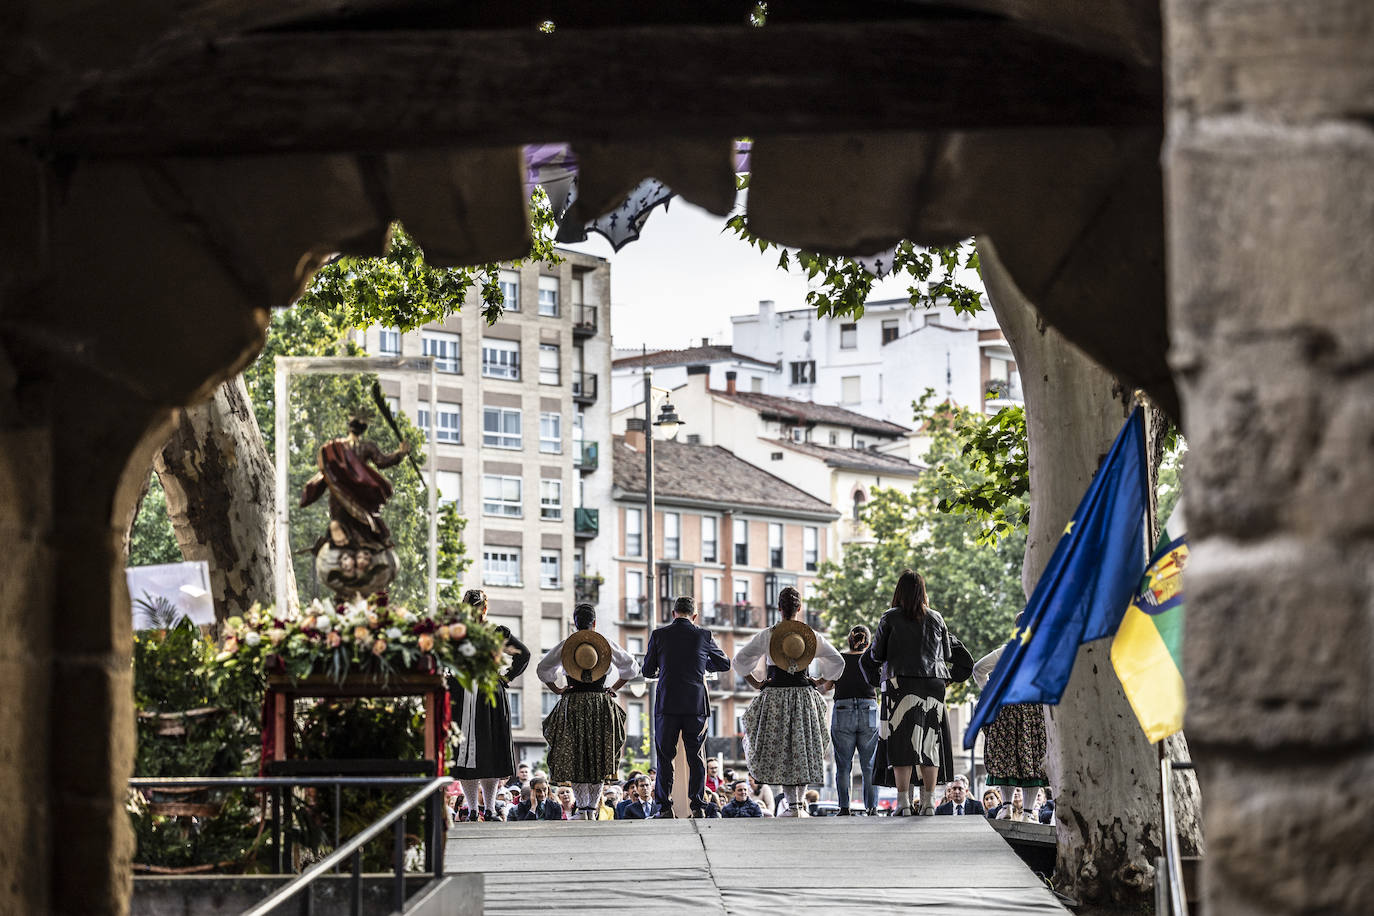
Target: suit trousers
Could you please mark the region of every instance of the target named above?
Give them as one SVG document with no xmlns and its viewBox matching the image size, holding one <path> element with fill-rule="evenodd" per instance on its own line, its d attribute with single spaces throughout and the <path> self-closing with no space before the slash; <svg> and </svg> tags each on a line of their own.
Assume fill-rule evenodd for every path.
<svg viewBox="0 0 1374 916">
<path fill-rule="evenodd" d="M 657 714 L 655 718 L 655 745 L 658 767 L 654 793 L 660 808 L 671 808 L 674 779 L 674 761 L 679 740 L 683 743 L 688 767 L 688 794 L 693 810 L 701 807 L 705 786 L 705 760 L 703 749 L 707 728 L 708 717 L 701 715 Z"/>
</svg>

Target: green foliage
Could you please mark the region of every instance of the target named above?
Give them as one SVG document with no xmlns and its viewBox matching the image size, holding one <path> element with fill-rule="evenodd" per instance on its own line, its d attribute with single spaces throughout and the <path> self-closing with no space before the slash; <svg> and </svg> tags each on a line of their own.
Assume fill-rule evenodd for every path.
<svg viewBox="0 0 1374 916">
<path fill-rule="evenodd" d="M 195 869 L 199 866 L 212 866 L 211 870 L 237 872 L 259 870 L 252 867 L 255 859 L 267 844 L 267 833 L 263 830 L 256 795 L 252 792 L 238 790 L 225 793 L 220 811 L 212 817 L 194 818 L 150 814 L 145 798 L 133 792 L 127 808 L 136 842 L 135 871 L 142 865 L 163 869 Z"/>
<path fill-rule="evenodd" d="M 985 475 L 973 468 L 964 451 L 961 423 L 973 423 L 974 417 L 950 418 L 950 422 L 929 428 L 933 443 L 924 460 L 933 470 L 922 474 L 910 490 L 876 488 L 862 509 L 862 520 L 872 533 L 873 542 L 848 544 L 840 561 L 823 563 L 810 608 L 821 613 L 835 639 L 842 639 L 852 625 L 861 623 L 873 628 L 887 607 L 901 570 L 913 568 L 926 579 L 930 602 L 976 658 L 1005 642 L 1016 613 L 1025 605 L 1020 575 L 1025 549 L 1025 529 L 1017 528 L 994 540 L 987 537 L 988 526 L 941 509 L 942 501 L 950 499 L 956 487 L 973 489 L 986 483 Z M 951 687 L 950 701 L 957 701 L 966 685 Z"/>
<path fill-rule="evenodd" d="M 820 280 L 820 284 L 808 292 L 806 302 L 815 308 L 819 317 L 861 317 L 876 278 L 855 259 L 804 250 L 789 250 L 756 235 L 749 229 L 747 214 L 739 213 L 728 218 L 726 226 L 740 238 L 763 252 L 779 249 L 778 268 L 785 271 L 795 268 L 805 273 L 808 280 Z M 930 308 L 947 303 L 959 314 L 974 313 L 983 308 L 981 291 L 958 282 L 957 274 L 960 269 L 979 269 L 977 249 L 971 239 L 951 246 L 919 246 L 906 240 L 896 245 L 892 265 L 893 274 L 906 274 L 912 281 L 908 288 L 909 302 L 914 307 Z M 748 176 L 741 176 L 738 184 L 741 189 L 748 187 Z"/>
<path fill-rule="evenodd" d="M 387 252 L 382 257 L 368 258 L 345 257 L 334 261 L 319 270 L 296 305 L 305 311 L 335 316 L 342 327 L 363 328 L 377 324 L 409 331 L 459 312 L 469 292 L 476 289 L 481 297 L 482 313 L 488 324 L 495 324 L 504 310 L 504 297 L 499 284 L 500 264 L 490 263 L 473 267 L 439 268 L 428 265 L 421 248 L 399 223 L 391 224 Z M 561 262 L 553 238 L 555 223 L 550 204 L 542 189 L 537 189 L 529 202 L 533 245 L 525 260 L 539 260 L 551 265 Z M 519 267 L 524 261 L 515 261 L 510 266 Z"/>
<path fill-rule="evenodd" d="M 346 434 L 349 415 L 358 408 L 372 408 L 373 373 L 350 375 L 311 375 L 294 378 L 290 394 L 288 496 L 294 503 L 305 484 L 317 471 L 316 454 L 326 440 Z M 269 454 L 275 450 L 275 395 L 274 360 L 276 356 L 360 356 L 366 354 L 352 341 L 344 309 L 322 310 L 296 306 L 274 313 L 264 351 L 245 373 L 245 380 Z M 394 494 L 382 511 L 395 541 L 400 570 L 389 591 L 396 602 L 416 607 L 424 606 L 427 594 L 428 548 L 428 495 L 424 484 L 407 460 L 383 472 L 393 484 Z M 307 508 L 291 507 L 290 534 L 298 590 L 305 599 L 329 597 L 329 592 L 316 581 L 311 548 L 328 527 L 328 501 L 323 498 Z M 441 505 L 438 523 L 439 579 L 457 581 L 470 563 L 461 537 L 467 521 L 450 504 Z M 427 458 L 423 434 L 406 415 L 398 413 L 395 420 L 421 466 Z M 384 451 L 394 451 L 401 443 L 384 421 L 373 421 L 366 434 Z M 459 596 L 446 593 L 448 603 L 456 604 Z"/>
<path fill-rule="evenodd" d="M 1188 450 L 1186 441 L 1177 432 L 1177 428 L 1173 427 L 1166 445 L 1165 453 L 1158 470 L 1156 493 L 1157 497 L 1157 516 L 1161 524 L 1168 527 L 1172 535 L 1176 537 L 1184 533 L 1178 521 L 1170 522 L 1171 516 L 1182 494 L 1181 474 L 1182 466 Z"/>
<path fill-rule="evenodd" d="M 1027 527 L 1029 519 L 1029 468 L 1024 407 L 1005 407 L 989 418 L 964 409 L 951 409 L 947 403 L 932 410 L 928 405 L 934 393 L 928 388 L 925 394 L 914 406 L 918 423 L 923 423 L 926 431 L 955 437 L 960 443 L 961 464 L 952 469 L 943 465 L 936 469 L 946 490 L 938 504 L 939 511 L 961 515 L 977 525 L 976 541 L 981 544 L 991 544 Z"/>
<path fill-rule="evenodd" d="M 168 515 L 165 493 L 156 474 L 151 473 L 148 490 L 141 504 L 131 531 L 129 555 L 127 565 L 138 566 L 181 562 L 184 558 L 176 539 Z"/>
</svg>

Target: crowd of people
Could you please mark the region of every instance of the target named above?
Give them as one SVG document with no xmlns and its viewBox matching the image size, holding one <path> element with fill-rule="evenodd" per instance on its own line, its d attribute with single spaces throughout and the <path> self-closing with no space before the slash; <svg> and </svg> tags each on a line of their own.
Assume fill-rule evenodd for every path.
<svg viewBox="0 0 1374 916">
<path fill-rule="evenodd" d="M 944 702 L 947 685 L 991 672 L 996 654 L 975 662 L 927 599 L 923 577 L 909 569 L 899 576 L 890 605 L 873 630 L 861 625 L 850 629 L 843 653 L 801 619 L 801 596 L 795 588 L 783 588 L 776 599 L 781 620 L 756 635 L 728 659 L 707 629 L 696 626 L 696 607 L 689 596 L 676 599 L 672 622 L 652 632 L 642 665 L 598 631 L 595 607 L 579 603 L 573 614 L 574 632 L 540 659 L 535 675 L 559 700 L 543 722 L 548 772 L 531 772 L 527 764 L 515 765 L 506 684 L 527 670 L 532 654 L 508 631 L 500 629 L 510 661 L 493 704 L 455 684 L 451 694 L 461 738 L 451 771 L 460 788 L 452 798 L 454 818 L 472 820 L 620 820 L 675 817 L 673 760 L 680 744 L 687 760 L 687 817 L 798 817 L 816 809 L 828 755 L 834 754 L 840 816 L 854 814 L 849 795 L 853 760 L 857 753 L 863 794 L 861 813 L 878 814 L 878 786 L 895 787 L 894 816 L 973 815 L 1052 822 L 1054 808 L 1042 772 L 1044 733 L 1038 707 L 1012 707 L 987 730 L 989 786 L 981 801 L 968 797 L 967 779 L 953 774 L 951 735 Z M 759 691 L 743 714 L 746 775 L 726 771 L 702 754 L 709 711 L 705 675 L 732 669 Z M 617 779 L 626 737 L 626 712 L 615 700 L 617 690 L 639 674 L 659 680 L 653 709 L 655 748 L 661 769 Z M 484 620 L 488 599 L 479 588 L 463 599 Z M 1037 788 L 1032 806 L 1025 805 L 1027 788 Z M 834 692 L 829 714 L 822 694 Z M 937 805 L 936 786 L 947 786 Z"/>
</svg>

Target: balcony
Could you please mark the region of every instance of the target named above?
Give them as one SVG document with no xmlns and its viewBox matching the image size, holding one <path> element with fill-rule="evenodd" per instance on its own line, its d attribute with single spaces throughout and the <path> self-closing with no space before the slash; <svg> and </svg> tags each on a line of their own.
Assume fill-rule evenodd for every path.
<svg viewBox="0 0 1374 916">
<path fill-rule="evenodd" d="M 700 615 L 701 625 L 705 627 L 726 628 L 731 627 L 733 605 L 718 602 L 711 604 L 703 604 L 700 609 Z"/>
<path fill-rule="evenodd" d="M 597 401 L 597 377 L 596 373 L 578 372 L 572 372 L 572 395 L 574 400 L 585 405 L 589 405 Z"/>
<path fill-rule="evenodd" d="M 595 304 L 577 304 L 573 307 L 572 324 L 572 329 L 575 337 L 587 337 L 595 335 L 598 329 L 598 310 Z"/>
<path fill-rule="evenodd" d="M 734 604 L 734 628 L 743 630 L 752 629 L 761 629 L 765 626 L 762 622 L 762 609 L 756 606 L 745 604 Z"/>
<path fill-rule="evenodd" d="M 625 597 L 621 599 L 622 621 L 629 624 L 642 625 L 647 624 L 647 599 L 642 596 L 639 597 Z"/>
<path fill-rule="evenodd" d="M 722 756 L 727 764 L 736 765 L 741 764 L 745 761 L 742 736 L 737 736 L 723 737 L 708 737 L 705 742 L 705 752 L 708 757 Z"/>
<path fill-rule="evenodd" d="M 601 576 L 575 576 L 574 582 L 575 594 L 575 600 L 580 603 L 587 603 L 596 604 L 599 600 L 599 589 L 604 580 Z"/>
<path fill-rule="evenodd" d="M 594 442 L 576 441 L 574 445 L 574 466 L 582 472 L 591 472 L 597 470 L 599 463 L 599 443 Z"/>
<path fill-rule="evenodd" d="M 709 691 L 714 694 L 732 694 L 736 689 L 734 673 L 728 672 L 711 673 L 707 677 L 707 686 Z"/>
<path fill-rule="evenodd" d="M 595 537 L 599 532 L 599 509 L 577 508 L 574 511 L 574 532 L 576 537 L 585 538 Z"/>
</svg>

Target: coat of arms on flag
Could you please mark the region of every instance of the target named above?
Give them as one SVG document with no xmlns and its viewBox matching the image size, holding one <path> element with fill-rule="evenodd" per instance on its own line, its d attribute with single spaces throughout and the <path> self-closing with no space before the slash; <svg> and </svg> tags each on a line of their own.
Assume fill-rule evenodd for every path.
<svg viewBox="0 0 1374 916">
<path fill-rule="evenodd" d="M 1183 571 L 1187 565 L 1189 549 L 1184 536 L 1169 541 L 1167 534 L 1144 575 L 1137 595 L 1123 617 L 1111 648 L 1111 659 L 1129 701 L 1147 737 L 1153 744 L 1182 728 L 1185 702 L 1181 655 L 1184 623 Z"/>
</svg>

